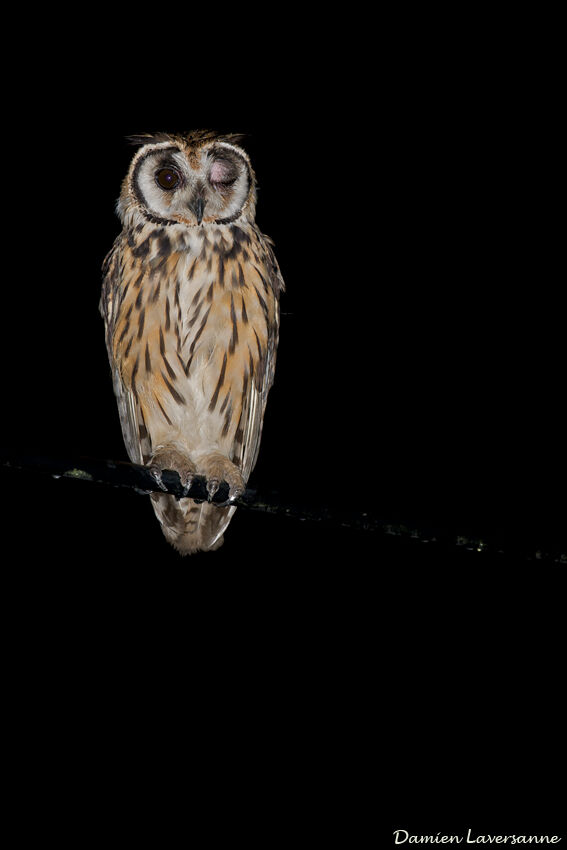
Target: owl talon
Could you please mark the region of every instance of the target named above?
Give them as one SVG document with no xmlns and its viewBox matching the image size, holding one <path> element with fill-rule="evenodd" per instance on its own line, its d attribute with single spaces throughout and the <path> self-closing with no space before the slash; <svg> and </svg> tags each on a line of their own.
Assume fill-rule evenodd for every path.
<svg viewBox="0 0 567 850">
<path fill-rule="evenodd" d="M 206 488 L 209 495 L 208 499 L 209 503 L 213 498 L 219 488 L 220 482 L 218 479 L 209 479 L 207 482 Z"/>
<path fill-rule="evenodd" d="M 245 489 L 241 487 L 232 485 L 229 489 L 228 502 L 231 503 L 237 500 L 243 493 Z"/>
<path fill-rule="evenodd" d="M 241 495 L 245 488 L 245 484 L 240 469 L 230 460 L 219 452 L 211 452 L 196 459 L 197 468 L 199 473 L 205 476 L 207 482 L 206 486 L 210 502 L 219 489 L 222 482 L 228 484 L 228 499 L 223 498 L 222 505 L 230 504 Z M 216 503 L 220 505 L 221 501 Z"/>
<path fill-rule="evenodd" d="M 178 473 L 183 495 L 186 496 L 193 482 L 195 471 L 195 465 L 189 457 L 172 446 L 159 446 L 154 453 L 149 464 L 149 470 L 162 490 L 169 492 L 162 480 L 162 475 L 164 470 L 170 470 Z"/>
<path fill-rule="evenodd" d="M 191 475 L 184 480 L 181 480 L 181 476 L 180 479 L 182 484 L 184 497 L 187 496 L 190 490 L 193 483 L 193 476 Z"/>
<path fill-rule="evenodd" d="M 155 479 L 158 485 L 163 491 L 167 492 L 167 488 L 164 484 L 162 480 L 162 471 L 159 467 L 155 466 L 150 466 L 150 473 Z"/>
</svg>

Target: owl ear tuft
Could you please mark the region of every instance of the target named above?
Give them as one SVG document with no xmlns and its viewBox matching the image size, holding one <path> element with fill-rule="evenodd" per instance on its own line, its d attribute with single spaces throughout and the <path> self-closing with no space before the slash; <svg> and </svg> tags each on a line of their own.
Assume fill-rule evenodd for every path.
<svg viewBox="0 0 567 850">
<path fill-rule="evenodd" d="M 243 133 L 229 133 L 231 134 L 226 134 L 219 137 L 219 141 L 224 141 L 235 145 L 239 145 L 243 143 L 247 137 L 247 134 Z"/>
<path fill-rule="evenodd" d="M 168 134 L 163 132 L 154 132 L 156 133 L 139 134 L 129 135 L 125 137 L 128 143 L 134 146 L 141 146 L 147 144 L 156 144 L 160 142 L 170 141 L 172 137 Z"/>
<path fill-rule="evenodd" d="M 182 135 L 188 143 L 197 146 L 216 141 L 230 143 L 238 145 L 246 136 L 246 134 L 240 133 L 223 133 L 216 130 L 205 129 L 203 130 L 194 130 Z"/>
<path fill-rule="evenodd" d="M 243 133 L 231 133 L 223 134 L 213 130 L 199 130 L 183 134 L 179 138 L 183 138 L 191 144 L 199 145 L 211 141 L 222 141 L 236 145 L 241 144 L 246 138 L 247 134 Z M 134 146 L 142 146 L 146 144 L 156 144 L 162 142 L 172 142 L 178 138 L 174 133 L 174 135 L 159 131 L 151 133 L 126 135 L 126 142 Z"/>
</svg>

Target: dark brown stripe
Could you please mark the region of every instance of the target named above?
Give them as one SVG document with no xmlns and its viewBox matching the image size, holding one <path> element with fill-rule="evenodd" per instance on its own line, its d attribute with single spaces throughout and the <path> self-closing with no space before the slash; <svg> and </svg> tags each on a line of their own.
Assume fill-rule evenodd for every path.
<svg viewBox="0 0 567 850">
<path fill-rule="evenodd" d="M 175 333 L 176 345 L 177 350 L 179 350 L 181 346 L 180 325 L 178 321 L 175 326 L 174 333 Z"/>
<path fill-rule="evenodd" d="M 193 357 L 193 353 L 192 352 L 186 363 L 184 367 L 184 370 L 187 377 L 189 374 L 190 369 Z"/>
<path fill-rule="evenodd" d="M 215 390 L 212 397 L 208 408 L 209 412 L 213 411 L 216 405 L 218 398 L 220 390 L 222 387 L 224 382 L 226 369 L 227 358 L 227 354 L 225 351 L 224 355 L 221 370 Z"/>
<path fill-rule="evenodd" d="M 156 398 L 157 403 L 160 410 L 169 425 L 172 425 L 172 422 L 168 416 L 166 412 L 159 401 L 160 400 Z"/>
<path fill-rule="evenodd" d="M 203 320 L 191 344 L 190 349 L 190 354 L 193 354 L 197 342 L 205 327 L 211 307 L 209 307 L 203 318 Z"/>
<path fill-rule="evenodd" d="M 232 337 L 229 346 L 229 351 L 232 355 L 234 353 L 236 345 L 238 341 L 238 327 L 235 310 L 233 296 L 231 292 L 231 310 L 232 332 Z"/>
<path fill-rule="evenodd" d="M 265 290 L 268 291 L 270 287 L 264 276 L 260 270 L 257 265 L 254 264 L 254 267 L 261 280 Z"/>
<path fill-rule="evenodd" d="M 187 326 L 190 330 L 198 318 L 201 311 L 203 305 L 203 301 L 199 301 L 195 308 L 193 313 L 191 317 L 187 322 Z M 187 339 L 188 334 L 186 334 Z"/>
<path fill-rule="evenodd" d="M 204 238 L 202 246 L 201 251 L 199 255 L 198 260 L 204 262 L 207 258 L 209 251 L 209 246 L 207 238 Z"/>
<path fill-rule="evenodd" d="M 117 303 L 118 308 L 120 308 L 122 304 L 129 289 L 130 283 L 129 281 L 126 281 L 119 292 L 119 295 Z"/>
<path fill-rule="evenodd" d="M 159 333 L 159 341 L 160 353 L 164 358 L 165 354 L 165 346 L 163 333 L 161 328 L 160 326 Z"/>
<path fill-rule="evenodd" d="M 241 245 L 245 244 L 249 244 L 250 240 L 248 233 L 239 226 L 235 226 L 232 230 L 233 236 L 234 241 Z"/>
<path fill-rule="evenodd" d="M 229 243 L 225 241 L 224 237 L 221 231 L 218 241 L 214 247 L 217 252 L 221 255 L 224 255 L 227 251 L 229 247 Z"/>
<path fill-rule="evenodd" d="M 150 222 L 155 224 L 159 224 L 163 226 L 168 226 L 180 223 L 173 219 L 164 219 L 155 215 L 151 214 L 147 211 L 140 207 L 141 214 Z"/>
<path fill-rule="evenodd" d="M 265 364 L 265 359 L 258 336 L 255 329 L 254 330 L 258 351 L 258 358 L 255 364 L 254 373 L 256 387 L 261 390 L 264 376 Z"/>
<path fill-rule="evenodd" d="M 187 279 L 190 280 L 192 279 L 196 266 L 198 262 L 198 259 L 199 258 L 195 257 L 187 273 Z"/>
<path fill-rule="evenodd" d="M 129 329 L 130 323 L 128 319 L 127 319 L 125 323 L 124 327 L 118 339 L 117 344 L 118 345 L 120 345 L 127 332 Z"/>
<path fill-rule="evenodd" d="M 132 248 L 132 255 L 137 258 L 145 258 L 148 254 L 150 250 L 151 244 L 151 238 L 149 235 L 146 239 L 135 247 Z"/>
<path fill-rule="evenodd" d="M 137 339 L 140 340 L 142 336 L 144 327 L 145 317 L 145 308 L 142 308 L 139 315 Z"/>
<path fill-rule="evenodd" d="M 157 250 L 157 254 L 158 256 L 167 258 L 171 252 L 171 243 L 168 235 L 162 230 L 158 237 Z"/>
<path fill-rule="evenodd" d="M 233 241 L 231 248 L 227 251 L 225 255 L 225 259 L 229 261 L 235 261 L 239 256 L 241 252 L 240 247 L 237 242 Z"/>
<path fill-rule="evenodd" d="M 216 219 L 215 222 L 217 224 L 229 224 L 233 222 L 241 216 L 242 208 L 236 212 L 236 213 L 229 217 Z"/>
<path fill-rule="evenodd" d="M 135 382 L 138 370 L 139 364 L 139 359 L 137 356 L 133 367 L 131 375 L 131 388 L 137 400 L 137 390 Z"/>
<path fill-rule="evenodd" d="M 167 387 L 176 403 L 181 405 L 186 403 L 184 397 L 175 389 L 166 376 L 162 369 L 161 374 L 163 379 Z"/>
<path fill-rule="evenodd" d="M 230 427 L 232 419 L 232 401 L 228 407 L 225 417 L 224 425 L 221 433 L 223 437 L 226 436 Z"/>
<path fill-rule="evenodd" d="M 220 414 L 224 413 L 226 407 L 229 400 L 231 396 L 231 390 L 229 389 L 226 395 L 219 411 Z"/>
<path fill-rule="evenodd" d="M 178 350 L 176 350 L 176 355 L 179 362 L 183 370 L 187 375 L 186 369 L 186 365 L 183 360 Z"/>
<path fill-rule="evenodd" d="M 149 351 L 149 342 L 146 343 L 145 354 L 145 364 L 146 372 L 151 372 L 151 359 Z"/>
<path fill-rule="evenodd" d="M 154 291 L 151 298 L 152 303 L 156 303 L 158 299 L 160 293 L 162 277 L 161 278 L 161 274 L 158 279 L 158 281 L 157 285 L 154 289 Z"/>
<path fill-rule="evenodd" d="M 165 320 L 165 328 L 166 332 L 169 331 L 170 327 L 170 309 L 169 296 L 167 296 L 166 300 L 165 315 L 166 313 Z"/>
<path fill-rule="evenodd" d="M 266 318 L 268 317 L 268 308 L 266 302 L 258 290 L 254 286 L 254 291 L 255 291 L 263 311 Z"/>
<path fill-rule="evenodd" d="M 179 326 L 182 325 L 183 318 L 183 314 L 180 302 L 179 295 L 179 283 L 176 286 L 175 298 L 177 311 L 176 324 L 176 332 L 179 337 Z"/>
<path fill-rule="evenodd" d="M 189 306 L 189 310 L 195 306 L 200 299 L 201 295 L 201 288 L 199 288 L 195 293 Z"/>
<path fill-rule="evenodd" d="M 244 296 L 242 296 L 241 315 L 243 324 L 248 324 L 248 319 L 245 305 L 245 301 Z"/>
<path fill-rule="evenodd" d="M 175 380 L 177 376 L 175 372 L 164 355 L 162 358 L 164 364 L 168 373 L 168 374 L 172 380 Z"/>
</svg>

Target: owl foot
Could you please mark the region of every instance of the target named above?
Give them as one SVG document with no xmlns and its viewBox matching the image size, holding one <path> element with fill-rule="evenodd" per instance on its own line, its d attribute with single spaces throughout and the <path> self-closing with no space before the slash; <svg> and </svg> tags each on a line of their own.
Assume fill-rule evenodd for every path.
<svg viewBox="0 0 567 850">
<path fill-rule="evenodd" d="M 202 456 L 197 462 L 197 468 L 199 473 L 205 476 L 206 480 L 206 487 L 209 501 L 211 502 L 222 481 L 224 481 L 229 485 L 228 502 L 234 502 L 245 491 L 245 484 L 241 473 L 238 467 L 225 456 L 217 452 Z"/>
<path fill-rule="evenodd" d="M 167 491 L 167 487 L 162 483 L 162 474 L 164 470 L 171 470 L 178 473 L 184 495 L 189 492 L 196 470 L 195 464 L 187 456 L 171 446 L 158 446 L 149 463 L 149 468 L 151 473 L 162 490 Z"/>
</svg>

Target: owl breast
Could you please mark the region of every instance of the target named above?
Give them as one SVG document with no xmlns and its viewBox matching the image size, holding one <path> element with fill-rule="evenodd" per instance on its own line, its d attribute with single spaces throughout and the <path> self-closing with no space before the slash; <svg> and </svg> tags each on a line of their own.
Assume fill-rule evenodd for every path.
<svg viewBox="0 0 567 850">
<path fill-rule="evenodd" d="M 147 438 L 143 462 L 159 444 L 176 442 L 189 454 L 216 447 L 232 458 L 241 457 L 257 396 L 266 392 L 267 371 L 277 343 L 278 303 L 270 282 L 269 253 L 255 224 L 194 228 L 158 227 L 148 224 L 126 232 L 120 257 L 116 257 L 120 282 L 114 295 L 111 345 L 115 362 L 119 364 L 122 382 L 134 397 L 140 412 L 140 438 Z"/>
</svg>

